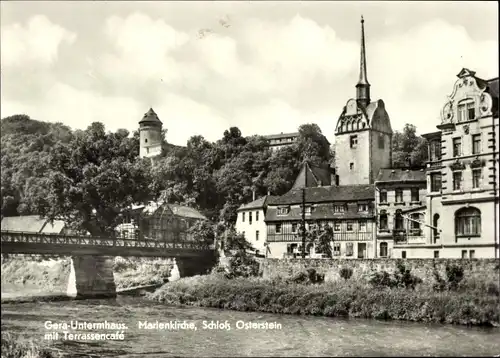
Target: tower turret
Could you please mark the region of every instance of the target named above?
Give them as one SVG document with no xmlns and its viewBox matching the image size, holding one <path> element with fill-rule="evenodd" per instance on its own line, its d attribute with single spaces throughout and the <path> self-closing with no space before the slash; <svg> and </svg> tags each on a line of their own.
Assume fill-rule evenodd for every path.
<svg viewBox="0 0 500 358">
<path fill-rule="evenodd" d="M 141 121 L 139 121 L 140 147 L 140 151 L 139 155 L 141 158 L 146 157 L 153 157 L 161 154 L 162 148 L 162 123 L 152 108 L 150 108 L 148 112 L 144 115 Z"/>
<path fill-rule="evenodd" d="M 360 71 L 359 80 L 356 86 L 356 91 L 357 95 L 356 97 L 358 104 L 366 108 L 370 102 L 370 85 L 367 79 L 366 54 L 365 45 L 364 24 L 364 20 L 362 15 L 361 18 L 361 40 L 360 67 Z"/>
</svg>

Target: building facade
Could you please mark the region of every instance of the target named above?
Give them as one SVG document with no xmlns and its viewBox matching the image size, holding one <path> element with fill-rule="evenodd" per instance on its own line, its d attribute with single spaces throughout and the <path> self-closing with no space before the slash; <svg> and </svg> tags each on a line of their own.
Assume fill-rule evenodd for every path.
<svg viewBox="0 0 500 358">
<path fill-rule="evenodd" d="M 273 201 L 273 197 L 268 195 L 260 198 L 249 203 L 240 206 L 237 211 L 236 230 L 238 233 L 242 233 L 246 239 L 253 247 L 255 255 L 260 256 L 265 256 L 269 253 L 267 238 L 267 233 L 265 217 L 268 204 Z"/>
<path fill-rule="evenodd" d="M 389 168 L 381 169 L 375 183 L 375 195 L 376 211 L 378 219 L 377 228 L 377 248 L 376 257 L 383 258 L 406 258 L 407 245 L 424 245 L 425 241 L 424 218 L 425 220 L 427 186 L 425 169 L 403 168 L 396 169 Z"/>
<path fill-rule="evenodd" d="M 425 235 L 427 247 L 418 248 L 412 247 L 410 253 L 412 257 L 483 258 L 499 258 L 498 245 L 499 241 L 498 222 L 499 217 L 498 184 L 499 155 L 498 88 L 498 79 L 484 80 L 476 76 L 475 72 L 464 68 L 460 72 L 451 93 L 443 107 L 441 115 L 441 124 L 437 125 L 438 131 L 425 135 L 429 143 L 429 160 L 427 168 L 426 229 Z"/>
<path fill-rule="evenodd" d="M 269 142 L 270 149 L 274 151 L 281 148 L 295 144 L 298 140 L 299 134 L 298 132 L 290 133 L 283 133 L 283 132 L 279 134 L 269 135 L 264 136 Z"/>
</svg>

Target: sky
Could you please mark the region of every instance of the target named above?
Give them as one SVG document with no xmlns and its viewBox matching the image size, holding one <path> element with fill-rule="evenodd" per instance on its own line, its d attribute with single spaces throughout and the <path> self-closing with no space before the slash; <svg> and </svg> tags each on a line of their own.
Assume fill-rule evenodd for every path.
<svg viewBox="0 0 500 358">
<path fill-rule="evenodd" d="M 101 121 L 110 132 L 122 128 L 134 131 L 143 115 L 152 106 L 167 130 L 167 142 L 183 146 L 192 135 L 201 135 L 211 142 L 220 139 L 226 129 L 236 125 L 244 135 L 295 132 L 301 124 L 316 123 L 330 142 L 334 142 L 334 127 L 347 101 L 355 95 L 355 86 L 359 77 L 361 14 L 365 20 L 367 68 L 372 100 L 383 98 L 394 130 L 401 130 L 407 122 L 416 125 L 418 133 L 435 132 L 441 110 L 463 66 L 475 71 L 477 76 L 486 79 L 498 77 L 498 6 L 496 2 L 477 1 L 449 2 L 348 2 L 278 1 L 199 2 L 39 1 L 1 1 L 1 117 L 24 113 L 37 120 L 63 123 L 74 129 L 84 129 L 95 121 Z"/>
</svg>

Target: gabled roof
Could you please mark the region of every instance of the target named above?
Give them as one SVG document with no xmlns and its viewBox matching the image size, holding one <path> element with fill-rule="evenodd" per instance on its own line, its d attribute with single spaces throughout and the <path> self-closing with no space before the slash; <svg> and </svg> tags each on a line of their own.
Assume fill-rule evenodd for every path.
<svg viewBox="0 0 500 358">
<path fill-rule="evenodd" d="M 175 204 L 166 204 L 161 201 L 157 202 L 151 202 L 146 205 L 142 205 L 132 206 L 132 211 L 137 213 L 141 213 L 151 215 L 155 213 L 162 208 L 170 211 L 176 216 L 187 218 L 199 219 L 203 220 L 207 220 L 207 218 L 197 210 L 193 208 L 181 205 Z"/>
<path fill-rule="evenodd" d="M 330 166 L 319 166 L 311 164 L 305 162 L 302 167 L 291 189 L 296 189 L 306 187 L 328 186 L 333 184 L 331 181 L 331 176 L 334 172 Z"/>
<path fill-rule="evenodd" d="M 145 113 L 143 117 L 139 123 L 144 123 L 148 122 L 149 123 L 153 123 L 162 124 L 157 115 L 152 108 L 150 108 L 147 113 Z"/>
<path fill-rule="evenodd" d="M 380 182 L 407 182 L 411 181 L 416 182 L 426 182 L 426 172 L 422 169 L 413 170 L 407 169 L 395 169 L 388 168 L 384 169 L 381 169 L 375 182 L 375 183 Z"/>
<path fill-rule="evenodd" d="M 305 188 L 305 203 L 312 203 L 344 201 L 374 200 L 375 196 L 375 192 L 374 185 L 347 185 L 343 186 L 333 186 L 311 187 Z M 285 205 L 298 204 L 302 203 L 302 189 L 292 189 L 292 190 L 276 199 L 271 205 Z"/>
<path fill-rule="evenodd" d="M 36 233 L 60 233 L 65 226 L 64 221 L 56 220 L 51 224 L 48 219 L 44 219 L 37 215 L 29 215 L 27 216 L 22 216 L 4 217 L 1 222 L 1 230 L 6 231 L 18 231 Z"/>
<path fill-rule="evenodd" d="M 246 204 L 242 204 L 237 210 L 237 211 L 251 209 L 255 209 L 266 208 L 268 204 L 269 205 L 273 203 L 278 197 L 274 196 L 267 195 Z"/>
</svg>

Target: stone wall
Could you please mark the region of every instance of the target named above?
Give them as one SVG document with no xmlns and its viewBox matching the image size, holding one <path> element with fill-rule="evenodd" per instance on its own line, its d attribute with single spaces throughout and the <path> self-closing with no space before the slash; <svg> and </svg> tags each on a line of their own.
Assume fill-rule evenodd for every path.
<svg viewBox="0 0 500 358">
<path fill-rule="evenodd" d="M 324 259 L 260 259 L 259 261 L 264 278 L 271 279 L 275 277 L 289 277 L 313 267 L 319 273 L 325 275 L 325 281 L 330 282 L 341 280 L 340 271 L 343 267 L 351 268 L 353 273 L 351 279 L 357 280 L 362 279 L 368 280 L 374 272 L 381 271 L 394 272 L 397 262 L 401 261 L 407 268 L 411 269 L 412 274 L 422 279 L 424 283 L 431 284 L 435 281 L 433 273 L 435 269 L 440 273 L 441 277 L 445 278 L 445 268 L 447 264 L 452 264 L 461 266 L 464 270 L 464 277 L 468 279 L 473 278 L 495 282 L 499 282 L 500 277 L 499 268 L 499 260 L 495 259 L 474 259 L 470 260 L 454 259 L 413 259 L 399 260 L 377 259 L 360 259 L 356 260 L 350 259 L 343 260 L 339 259 L 328 260 Z"/>
</svg>

